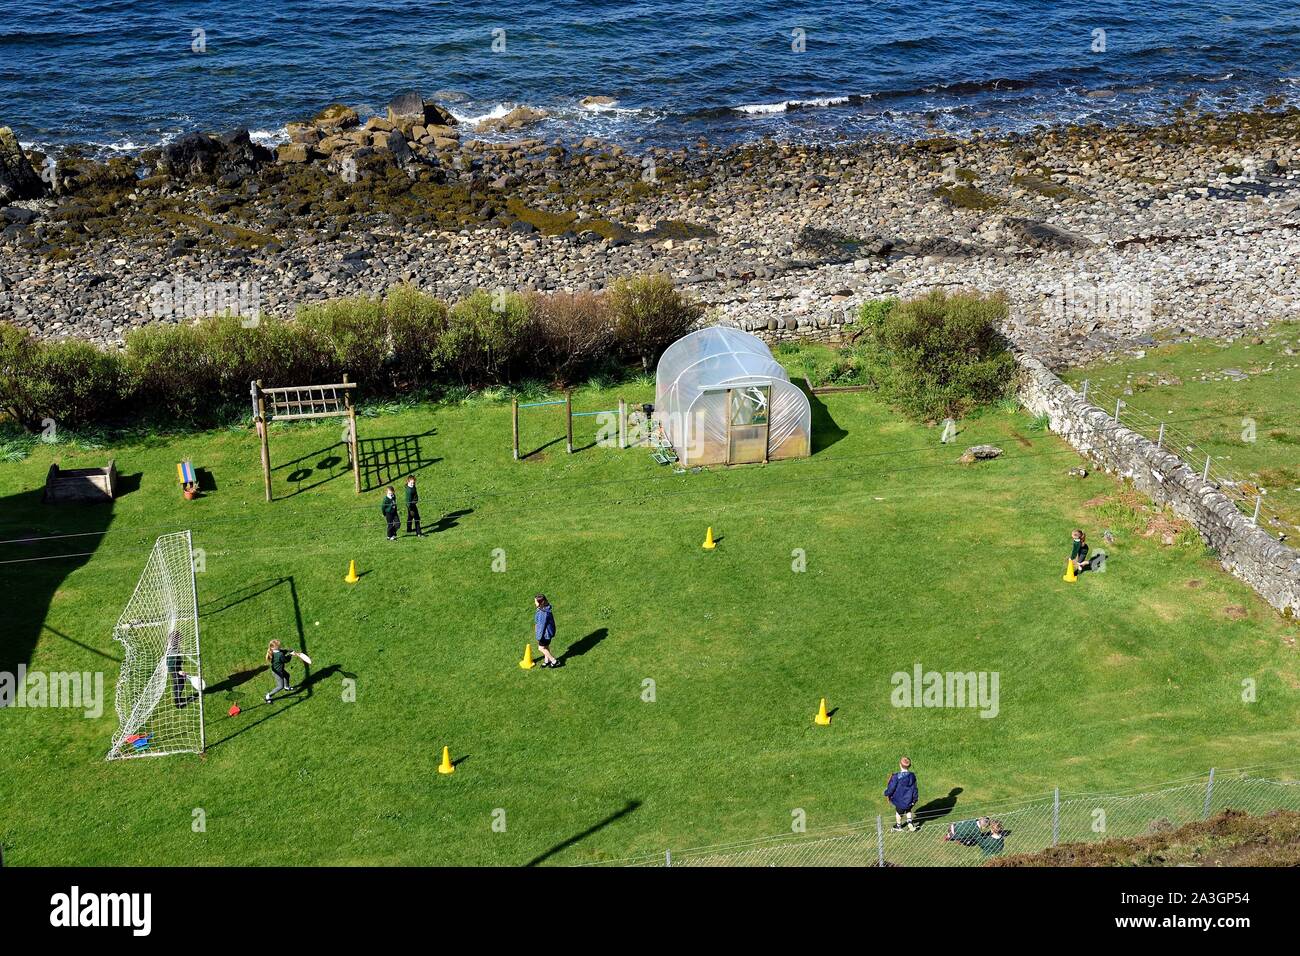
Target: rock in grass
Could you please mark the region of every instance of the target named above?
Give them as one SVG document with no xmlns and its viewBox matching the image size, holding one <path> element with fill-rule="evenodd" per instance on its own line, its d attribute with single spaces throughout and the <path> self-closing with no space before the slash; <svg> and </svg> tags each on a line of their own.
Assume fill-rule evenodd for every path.
<svg viewBox="0 0 1300 956">
<path fill-rule="evenodd" d="M 990 460 L 999 457 L 1003 452 L 1002 448 L 992 445 L 985 444 L 968 447 L 959 459 L 960 463 L 969 464 L 981 460 Z"/>
</svg>

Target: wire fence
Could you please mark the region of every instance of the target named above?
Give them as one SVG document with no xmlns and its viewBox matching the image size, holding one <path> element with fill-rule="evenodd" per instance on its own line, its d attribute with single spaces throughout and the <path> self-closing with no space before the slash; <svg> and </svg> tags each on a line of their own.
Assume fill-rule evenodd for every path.
<svg viewBox="0 0 1300 956">
<path fill-rule="evenodd" d="M 1036 852 L 1065 843 L 1097 843 L 1110 839 L 1147 836 L 1203 820 L 1229 809 L 1257 815 L 1280 809 L 1300 811 L 1300 780 L 1291 780 L 1292 770 L 1215 770 L 1145 790 L 1066 794 L 1059 791 L 1027 801 L 986 805 L 976 808 L 940 807 L 918 816 L 916 829 L 896 830 L 893 811 L 863 821 L 797 834 L 783 834 L 754 840 L 662 852 L 592 864 L 608 866 L 809 867 L 884 866 L 928 867 L 978 866 L 997 856 Z"/>
<path fill-rule="evenodd" d="M 1181 423 L 1163 420 L 1129 404 L 1126 397 L 1098 388 L 1085 379 L 1078 391 L 1084 400 L 1105 411 L 1126 428 L 1144 436 L 1162 448 L 1179 457 L 1232 501 L 1256 526 L 1275 531 L 1293 532 L 1300 529 L 1293 519 L 1284 516 L 1275 508 L 1264 503 L 1269 491 L 1256 479 L 1242 476 L 1230 470 L 1205 447 L 1180 427 Z"/>
</svg>

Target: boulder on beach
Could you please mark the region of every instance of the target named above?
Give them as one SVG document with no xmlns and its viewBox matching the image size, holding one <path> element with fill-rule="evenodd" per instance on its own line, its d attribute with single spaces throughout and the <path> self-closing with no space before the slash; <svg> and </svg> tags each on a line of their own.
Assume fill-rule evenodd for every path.
<svg viewBox="0 0 1300 956">
<path fill-rule="evenodd" d="M 479 123 L 477 127 L 478 131 L 507 131 L 516 130 L 532 124 L 546 118 L 549 114 L 544 111 L 525 106 L 518 106 L 511 110 L 503 116 L 486 119 Z"/>
<path fill-rule="evenodd" d="M 39 198 L 46 193 L 46 184 L 35 171 L 23 152 L 15 133 L 8 126 L 0 126 L 0 206 L 19 200 Z"/>
<path fill-rule="evenodd" d="M 337 103 L 326 107 L 317 114 L 310 122 L 325 134 L 336 133 L 359 125 L 359 117 L 355 109 Z"/>
<path fill-rule="evenodd" d="M 415 126 L 454 126 L 457 121 L 448 111 L 435 103 L 425 101 L 417 91 L 407 91 L 396 96 L 387 106 L 386 118 L 391 128 L 408 134 Z"/>
<path fill-rule="evenodd" d="M 261 166 L 271 162 L 274 156 L 269 149 L 252 142 L 248 130 L 242 129 L 222 137 L 199 133 L 188 134 L 168 144 L 162 149 L 158 164 L 161 171 L 175 178 L 185 180 L 232 176 L 240 178 L 254 172 Z"/>
</svg>

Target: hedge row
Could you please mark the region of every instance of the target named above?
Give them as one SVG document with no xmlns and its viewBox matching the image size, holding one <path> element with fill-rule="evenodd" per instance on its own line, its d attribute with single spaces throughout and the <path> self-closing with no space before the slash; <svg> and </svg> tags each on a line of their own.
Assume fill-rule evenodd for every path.
<svg viewBox="0 0 1300 956">
<path fill-rule="evenodd" d="M 345 373 L 362 384 L 367 396 L 400 394 L 451 385 L 486 386 L 537 380 L 563 385 L 617 365 L 649 366 L 666 347 L 695 326 L 703 309 L 679 293 L 665 276 L 652 275 L 620 280 L 604 293 L 552 294 L 476 293 L 451 305 L 409 287 L 394 288 L 382 299 L 342 299 L 303 307 L 292 321 L 266 320 L 247 328 L 238 317 L 210 318 L 182 325 L 157 324 L 129 333 L 123 350 L 106 351 L 80 341 L 45 342 L 18 328 L 0 323 L 0 411 L 33 431 L 48 418 L 69 429 L 153 415 L 188 424 L 211 426 L 247 404 L 249 382 L 261 378 L 268 386 L 336 382 Z"/>
</svg>

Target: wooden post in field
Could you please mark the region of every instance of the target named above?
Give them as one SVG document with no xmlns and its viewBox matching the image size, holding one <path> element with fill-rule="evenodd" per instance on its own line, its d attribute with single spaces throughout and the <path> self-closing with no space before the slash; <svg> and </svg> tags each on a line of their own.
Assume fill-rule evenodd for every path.
<svg viewBox="0 0 1300 956">
<path fill-rule="evenodd" d="M 626 401 L 620 397 L 618 405 L 618 433 L 619 449 L 624 450 L 627 446 L 627 408 Z"/>
<path fill-rule="evenodd" d="M 567 453 L 573 453 L 573 428 L 572 405 L 572 395 L 571 391 L 566 391 L 565 398 L 566 429 L 567 435 Z"/>
<path fill-rule="evenodd" d="M 357 431 L 355 406 L 352 400 L 350 388 L 344 390 L 344 399 L 349 425 L 350 447 L 355 492 L 361 494 L 361 482 L 359 462 L 359 441 Z M 348 375 L 344 374 L 341 379 L 344 385 L 349 383 Z"/>
<path fill-rule="evenodd" d="M 518 396 L 512 397 L 512 423 L 513 445 L 513 460 L 519 460 L 519 407 Z"/>
<path fill-rule="evenodd" d="M 261 458 L 263 473 L 265 498 L 267 502 L 272 501 L 272 488 L 269 455 L 269 441 L 265 399 L 262 393 L 262 380 L 257 380 L 252 383 L 251 391 L 254 403 L 255 413 L 255 423 L 260 441 Z"/>
</svg>

